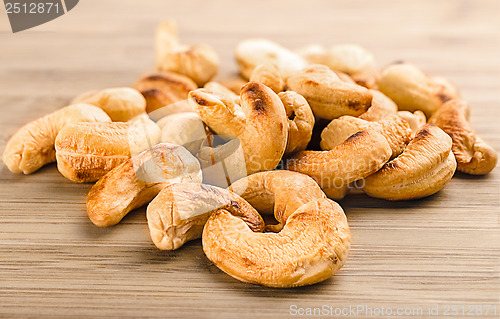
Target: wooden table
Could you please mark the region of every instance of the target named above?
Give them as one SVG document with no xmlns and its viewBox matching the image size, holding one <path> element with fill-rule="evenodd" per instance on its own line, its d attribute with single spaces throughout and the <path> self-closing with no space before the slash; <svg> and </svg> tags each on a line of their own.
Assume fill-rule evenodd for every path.
<svg viewBox="0 0 500 319">
<path fill-rule="evenodd" d="M 0 169 L 0 314 L 7 317 L 22 316 L 130 317 L 259 318 L 299 317 L 299 308 L 323 307 L 324 312 L 366 308 L 349 317 L 384 317 L 390 307 L 394 318 L 398 309 L 413 313 L 412 317 L 429 317 L 428 308 L 437 309 L 441 318 L 458 306 L 459 317 L 466 317 L 471 305 L 490 305 L 490 314 L 475 317 L 499 318 L 500 260 L 500 167 L 484 178 L 457 174 L 444 190 L 429 198 L 416 201 L 391 203 L 357 194 L 342 201 L 352 229 L 353 243 L 349 260 L 343 269 L 331 279 L 313 286 L 287 290 L 271 289 L 239 282 L 224 274 L 204 257 L 199 239 L 174 252 L 158 251 L 149 238 L 144 209 L 133 212 L 115 227 L 102 229 L 90 224 L 85 211 L 85 196 L 91 185 L 74 184 L 62 177 L 52 164 L 29 176 L 11 174 L 2 163 Z M 382 66 L 396 60 L 411 61 L 428 72 L 449 77 L 462 91 L 463 96 L 472 106 L 472 124 L 483 138 L 500 151 L 499 107 L 500 95 L 500 0 L 431 1 L 253 1 L 249 3 L 230 1 L 179 1 L 85 0 L 63 17 L 28 31 L 12 35 L 4 10 L 0 16 L 0 147 L 2 151 L 7 139 L 24 123 L 66 105 L 73 96 L 89 89 L 129 85 L 154 65 L 153 37 L 156 23 L 171 16 L 179 21 L 181 37 L 187 43 L 207 42 L 216 48 L 222 60 L 221 75 L 227 75 L 236 70 L 232 51 L 237 42 L 248 37 L 260 36 L 270 38 L 292 48 L 315 42 L 327 45 L 349 42 L 359 43 L 373 52 Z"/>
</svg>

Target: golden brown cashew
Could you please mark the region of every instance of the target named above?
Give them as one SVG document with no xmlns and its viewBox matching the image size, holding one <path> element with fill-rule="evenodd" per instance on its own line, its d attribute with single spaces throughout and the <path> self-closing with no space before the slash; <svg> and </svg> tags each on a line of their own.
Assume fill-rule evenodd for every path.
<svg viewBox="0 0 500 319">
<path fill-rule="evenodd" d="M 117 224 L 128 212 L 149 202 L 166 186 L 173 183 L 188 182 L 196 182 L 201 183 L 202 177 L 198 161 L 184 147 L 165 143 L 161 143 L 129 159 L 106 174 L 92 187 L 87 196 L 87 212 L 91 222 L 100 227 L 104 227 Z"/>
<path fill-rule="evenodd" d="M 113 121 L 127 121 L 142 113 L 145 113 L 146 109 L 146 101 L 140 92 L 132 88 L 122 87 L 118 88 L 111 88 L 100 90 L 93 90 L 82 94 L 73 99 L 72 104 L 81 103 L 92 104 L 104 110 Z"/>
<path fill-rule="evenodd" d="M 55 143 L 57 166 L 60 173 L 69 180 L 81 183 L 93 182 L 97 180 L 132 156 L 157 144 L 160 140 L 160 128 L 148 118 L 143 117 L 127 122 L 118 122 L 106 123 L 90 122 L 72 123 L 64 127 L 57 136 Z"/>
<path fill-rule="evenodd" d="M 320 118 L 331 119 L 337 118 L 343 115 L 349 115 L 356 116 L 360 115 L 368 110 L 372 101 L 372 95 L 366 88 L 356 85 L 344 82 L 332 71 L 327 67 L 323 65 L 311 65 L 287 78 L 287 88 L 300 94 L 306 98 L 315 116 Z"/>
<path fill-rule="evenodd" d="M 452 95 L 453 92 L 446 85 L 434 80 L 426 75 L 418 68 L 410 64 L 396 64 L 388 67 L 383 71 L 379 83 L 379 90 L 392 99 L 398 106 L 400 110 L 405 110 L 413 112 L 417 110 L 423 111 L 428 118 L 445 102 L 456 97 Z"/>
<path fill-rule="evenodd" d="M 158 71 L 146 75 L 139 79 L 132 87 L 137 90 L 146 98 L 146 112 L 150 113 L 163 107 L 180 101 L 186 100 L 189 92 L 198 88 L 198 86 L 189 78 L 183 75 L 172 72 L 162 72 Z"/>
<path fill-rule="evenodd" d="M 330 192 L 328 189 L 335 188 L 342 190 L 350 183 L 363 178 L 379 170 L 389 159 L 392 153 L 390 146 L 385 137 L 372 128 L 368 130 L 358 132 L 352 135 L 342 143 L 338 145 L 329 151 L 301 151 L 290 158 L 287 162 L 287 168 L 313 177 L 328 196 Z M 332 191 L 336 195 L 340 191 Z"/>
<path fill-rule="evenodd" d="M 452 100 L 447 102 L 429 119 L 429 123 L 439 126 L 442 129 L 452 138 L 453 143 L 452 150 L 457 161 L 457 168 L 459 171 L 474 175 L 481 175 L 486 174 L 495 168 L 497 161 L 497 154 L 495 150 L 478 137 L 471 127 L 468 120 L 469 116 L 469 107 L 464 101 L 458 100 Z"/>
<path fill-rule="evenodd" d="M 230 98 L 223 95 L 217 95 L 205 89 L 200 89 L 190 92 L 189 101 L 203 121 L 214 132 L 221 135 L 230 135 L 239 138 L 245 155 L 245 160 L 248 174 L 273 169 L 277 166 L 286 148 L 288 129 L 288 125 L 284 107 L 280 99 L 271 89 L 259 82 L 250 82 L 242 88 L 240 97 L 241 101 L 241 106 L 237 104 Z"/>
<path fill-rule="evenodd" d="M 282 102 L 285 108 L 286 114 L 288 118 L 288 128 L 289 126 L 287 144 L 285 154 L 290 154 L 297 151 L 305 150 L 311 138 L 315 120 L 311 109 L 304 97 L 297 93 L 292 91 L 288 91 L 284 92 L 280 92 L 278 95 Z"/>
<path fill-rule="evenodd" d="M 162 250 L 174 250 L 179 248 L 186 242 L 194 239 L 201 238 L 204 225 L 212 213 L 219 209 L 225 209 L 244 221 L 252 231 L 259 232 L 264 231 L 264 220 L 252 206 L 239 196 L 231 191 L 213 186 L 196 183 L 177 183 L 166 186 L 151 202 L 147 208 L 147 219 L 151 238 L 156 247 Z"/>
<path fill-rule="evenodd" d="M 223 85 L 217 82 L 209 82 L 204 85 L 204 88 L 218 95 L 224 95 L 232 99 L 235 104 L 240 104 L 240 98 L 239 93 L 237 94 Z"/>
<path fill-rule="evenodd" d="M 368 121 L 379 121 L 383 119 L 388 116 L 398 113 L 398 108 L 396 104 L 388 97 L 381 92 L 377 90 L 370 89 L 369 92 L 373 95 L 372 103 L 369 109 L 364 113 L 357 117 L 361 119 Z"/>
<path fill-rule="evenodd" d="M 18 173 L 31 174 L 43 166 L 56 160 L 56 152 L 54 146 L 56 137 L 60 130 L 69 123 L 80 122 L 110 122 L 111 120 L 107 114 L 101 109 L 95 106 L 87 104 L 75 104 L 63 108 L 29 123 L 20 128 L 8 141 L 3 153 L 3 161 L 9 170 L 14 173 Z"/>
<path fill-rule="evenodd" d="M 165 21 L 158 26 L 156 34 L 156 49 L 157 69 L 163 71 L 170 71 L 185 75 L 193 80 L 198 86 L 202 86 L 212 78 L 217 73 L 219 65 L 219 59 L 217 53 L 211 46 L 204 44 L 188 46 L 179 43 L 176 24 L 172 21 Z"/>
<path fill-rule="evenodd" d="M 203 250 L 208 258 L 218 267 L 229 275 L 244 282 L 260 284 L 266 286 L 282 288 L 309 285 L 325 280 L 334 275 L 345 263 L 350 247 L 351 237 L 346 217 L 341 207 L 333 201 L 324 198 L 311 201 L 301 206 L 289 216 L 283 229 L 278 233 L 261 233 L 253 232 L 241 219 L 230 214 L 227 210 L 221 209 L 212 214 L 205 225 L 202 237 Z"/>
<path fill-rule="evenodd" d="M 260 82 L 269 87 L 276 93 L 282 92 L 285 88 L 285 80 L 282 75 L 278 67 L 274 64 L 270 63 L 267 63 L 256 66 L 252 73 L 250 77 L 250 81 Z"/>
<path fill-rule="evenodd" d="M 401 111 L 397 112 L 399 116 L 400 116 L 408 122 L 413 133 L 412 134 L 412 139 L 414 136 L 427 121 L 426 118 L 425 114 L 421 111 L 418 110 L 412 113 L 408 111 Z"/>
<path fill-rule="evenodd" d="M 170 115 L 161 120 L 163 126 L 161 132 L 161 142 L 184 146 L 188 150 L 193 154 L 197 154 L 203 141 L 205 140 L 208 133 L 203 122 L 195 112 L 187 112 L 183 113 L 179 113 Z"/>
<path fill-rule="evenodd" d="M 327 198 L 317 183 L 309 176 L 295 172 L 280 170 L 276 171 L 260 172 L 241 179 L 232 184 L 229 189 L 238 194 L 261 213 L 266 214 L 272 214 L 274 211 L 274 216 L 278 223 L 277 225 L 267 225 L 267 229 L 278 233 L 283 227 L 289 216 L 301 206 L 313 200 Z"/>
<path fill-rule="evenodd" d="M 400 156 L 384 165 L 379 171 L 365 179 L 363 190 L 370 196 L 390 200 L 407 200 L 425 197 L 433 194 L 441 190 L 444 186 L 452 177 L 456 168 L 456 162 L 451 151 L 452 142 L 450 137 L 438 127 L 431 124 L 425 124 L 416 135 Z"/>
</svg>

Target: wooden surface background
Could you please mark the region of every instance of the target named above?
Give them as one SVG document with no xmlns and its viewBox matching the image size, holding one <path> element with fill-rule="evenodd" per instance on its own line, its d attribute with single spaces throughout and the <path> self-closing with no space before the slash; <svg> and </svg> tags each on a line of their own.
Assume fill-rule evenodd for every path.
<svg viewBox="0 0 500 319">
<path fill-rule="evenodd" d="M 486 177 L 471 177 L 459 174 L 438 194 L 424 200 L 392 203 L 357 195 L 342 201 L 352 229 L 353 243 L 350 257 L 345 267 L 331 279 L 313 286 L 286 290 L 271 289 L 239 282 L 221 272 L 204 257 L 200 241 L 195 241 L 174 252 L 158 251 L 150 240 L 143 208 L 133 212 L 115 227 L 100 229 L 90 224 L 85 211 L 85 198 L 90 186 L 71 183 L 60 175 L 53 164 L 30 176 L 14 175 L 0 163 L 0 315 L 5 316 L 69 316 L 235 318 L 278 318 L 291 316 L 290 307 L 356 307 L 360 305 L 375 308 L 422 307 L 426 317 L 428 307 L 438 305 L 441 318 L 447 306 L 487 305 L 496 306 L 496 314 L 477 316 L 497 318 L 500 311 L 500 214 L 500 167 Z M 500 151 L 499 119 L 500 107 L 500 0 L 421 1 L 251 1 L 179 1 L 85 0 L 63 17 L 28 31 L 12 35 L 4 9 L 0 15 L 0 147 L 2 152 L 6 141 L 21 125 L 63 106 L 75 95 L 90 89 L 129 85 L 154 65 L 153 36 L 156 24 L 164 18 L 177 18 L 183 41 L 190 43 L 207 42 L 216 48 L 222 60 L 221 76 L 235 72 L 233 49 L 237 42 L 248 37 L 264 36 L 293 48 L 313 42 L 329 45 L 348 42 L 359 43 L 373 52 L 382 66 L 396 60 L 411 61 L 428 72 L 448 77 L 458 86 L 472 106 L 471 122 L 483 138 Z M 382 317 L 361 312 L 358 317 Z"/>
</svg>

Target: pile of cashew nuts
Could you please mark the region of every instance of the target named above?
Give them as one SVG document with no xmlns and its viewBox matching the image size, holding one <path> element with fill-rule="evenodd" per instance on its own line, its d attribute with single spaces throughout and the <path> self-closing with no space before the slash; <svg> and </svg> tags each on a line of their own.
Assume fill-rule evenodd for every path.
<svg viewBox="0 0 500 319">
<path fill-rule="evenodd" d="M 380 71 L 373 55 L 357 45 L 337 45 L 329 48 L 313 45 L 292 51 L 266 39 L 249 39 L 237 44 L 235 55 L 241 76 L 217 82 L 209 81 L 218 73 L 219 61 L 216 51 L 207 44 L 187 45 L 179 42 L 176 23 L 167 21 L 159 25 L 156 35 L 157 70 L 139 79 L 132 87 L 110 88 L 83 93 L 65 107 L 23 126 L 8 141 L 3 154 L 3 162 L 14 173 L 31 174 L 46 164 L 56 161 L 59 172 L 69 180 L 80 183 L 95 183 L 87 195 L 87 213 L 92 223 L 103 228 L 117 224 L 132 210 L 147 204 L 146 215 L 152 241 L 161 250 L 176 250 L 186 242 L 201 237 L 204 254 L 221 270 L 241 281 L 275 287 L 295 287 L 320 282 L 334 275 L 345 264 L 351 240 L 347 219 L 341 207 L 335 201 L 356 192 L 387 200 L 409 200 L 430 196 L 443 188 L 457 171 L 474 175 L 488 174 L 496 165 L 497 153 L 474 132 L 469 123 L 469 107 L 456 88 L 446 79 L 429 76 L 413 65 L 405 63 L 392 64 Z M 261 215 L 274 217 L 275 221 L 266 223 Z"/>
</svg>

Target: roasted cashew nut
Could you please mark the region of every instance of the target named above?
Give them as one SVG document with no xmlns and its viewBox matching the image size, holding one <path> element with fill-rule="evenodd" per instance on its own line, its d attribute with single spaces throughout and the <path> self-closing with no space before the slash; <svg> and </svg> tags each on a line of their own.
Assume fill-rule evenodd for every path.
<svg viewBox="0 0 500 319">
<path fill-rule="evenodd" d="M 438 110 L 433 115 L 428 122 L 436 125 L 442 129 L 451 137 L 453 142 L 452 149 L 457 162 L 457 169 L 462 172 L 474 175 L 481 175 L 486 174 L 495 168 L 498 156 L 495 150 L 476 135 L 468 120 L 469 116 L 469 108 L 467 104 L 460 100 L 452 100 L 447 102 Z"/>
<path fill-rule="evenodd" d="M 276 65 L 271 63 L 263 64 L 257 66 L 253 71 L 250 77 L 250 81 L 260 82 L 272 89 L 277 94 L 285 90 L 285 80 L 281 73 L 279 69 Z"/>
<path fill-rule="evenodd" d="M 75 104 L 63 108 L 29 123 L 20 128 L 8 141 L 3 153 L 3 161 L 9 170 L 14 173 L 18 173 L 31 174 L 43 166 L 56 160 L 56 152 L 54 146 L 57 135 L 62 128 L 68 124 L 76 122 L 110 122 L 111 120 L 107 114 L 101 109 L 95 106 L 87 104 Z"/>
<path fill-rule="evenodd" d="M 151 202 L 147 208 L 147 219 L 151 238 L 156 247 L 162 250 L 174 250 L 179 248 L 186 242 L 194 239 L 201 238 L 204 225 L 212 213 L 219 209 L 224 209 L 245 221 L 252 231 L 259 232 L 264 231 L 264 222 L 256 210 L 248 203 L 238 195 L 228 190 L 209 185 L 194 183 L 177 183 L 166 186 Z"/>
<path fill-rule="evenodd" d="M 331 70 L 327 66 L 321 65 L 312 65 L 293 74 L 287 78 L 287 88 L 300 94 L 305 97 L 311 108 L 315 116 L 326 119 L 333 119 L 345 115 L 357 116 L 367 111 L 371 105 L 372 101 L 372 94 L 365 88 L 361 86 L 344 82 Z"/>
<path fill-rule="evenodd" d="M 96 226 L 103 227 L 117 224 L 128 212 L 149 202 L 166 186 L 172 183 L 189 182 L 202 182 L 202 173 L 198 162 L 184 147 L 166 143 L 161 143 L 129 159 L 106 174 L 92 187 L 87 196 L 87 212 L 90 219 Z"/>
<path fill-rule="evenodd" d="M 240 104 L 240 98 L 239 93 L 241 89 L 241 87 L 238 91 L 238 95 L 220 83 L 216 82 L 209 82 L 204 85 L 204 88 L 216 94 L 217 95 L 224 95 L 232 99 L 235 104 Z"/>
<path fill-rule="evenodd" d="M 363 189 L 366 194 L 370 196 L 390 200 L 405 200 L 421 198 L 431 195 L 441 190 L 444 186 L 452 177 L 456 168 L 456 162 L 452 152 L 451 153 L 452 142 L 450 137 L 438 127 L 431 124 L 425 124 L 416 135 L 414 139 L 410 142 L 402 154 L 395 159 L 384 165 L 378 172 L 366 177 Z"/>
<path fill-rule="evenodd" d="M 400 116 L 408 122 L 413 133 L 412 134 L 412 138 L 413 138 L 423 125 L 426 124 L 427 120 L 425 115 L 422 111 L 418 110 L 414 112 L 413 113 L 408 111 L 399 111 L 397 112 L 399 116 Z"/>
<path fill-rule="evenodd" d="M 208 259 L 227 274 L 243 282 L 254 283 L 272 287 L 293 287 L 313 284 L 327 279 L 335 274 L 345 263 L 350 247 L 351 237 L 346 217 L 341 207 L 337 203 L 325 198 L 311 201 L 301 206 L 289 216 L 283 229 L 278 233 L 263 233 L 253 232 L 243 220 L 233 215 L 225 209 L 220 209 L 211 215 L 204 227 L 202 238 L 203 249 Z"/>
<path fill-rule="evenodd" d="M 183 146 L 193 154 L 197 154 L 203 141 L 206 139 L 208 133 L 203 122 L 195 112 L 186 112 L 182 113 L 178 113 L 170 115 L 161 119 L 162 128 L 161 135 L 161 142 L 174 144 Z"/>
<path fill-rule="evenodd" d="M 271 89 L 259 82 L 250 82 L 242 88 L 240 97 L 241 105 L 236 104 L 233 99 L 224 95 L 218 95 L 206 89 L 200 89 L 190 92 L 189 101 L 203 121 L 211 130 L 220 135 L 229 135 L 239 138 L 245 155 L 245 161 L 248 174 L 273 169 L 277 166 L 286 148 L 288 129 L 288 125 L 284 107 L 280 99 Z"/>
<path fill-rule="evenodd" d="M 369 92 L 373 95 L 372 103 L 369 109 L 364 113 L 357 117 L 361 119 L 368 121 L 379 121 L 383 119 L 388 116 L 396 114 L 398 111 L 398 106 L 391 99 L 381 92 L 377 90 L 370 89 Z"/>
<path fill-rule="evenodd" d="M 241 179 L 232 184 L 229 189 L 238 194 L 261 213 L 266 214 L 272 214 L 274 211 L 274 216 L 278 223 L 277 225 L 267 225 L 267 229 L 278 233 L 283 227 L 289 216 L 304 204 L 316 199 L 327 198 L 317 183 L 309 176 L 295 172 L 281 170 L 273 171 L 256 173 Z"/>
</svg>

